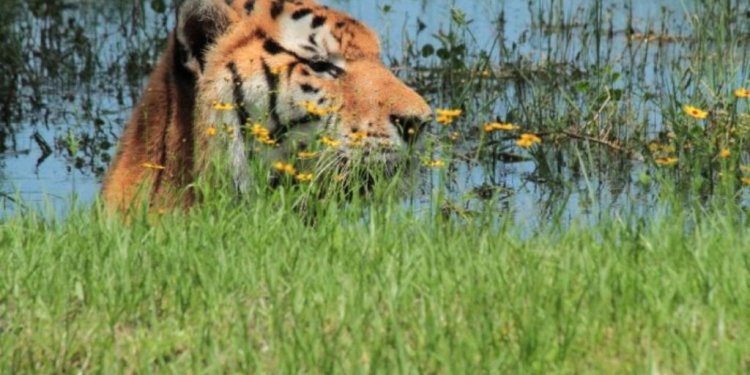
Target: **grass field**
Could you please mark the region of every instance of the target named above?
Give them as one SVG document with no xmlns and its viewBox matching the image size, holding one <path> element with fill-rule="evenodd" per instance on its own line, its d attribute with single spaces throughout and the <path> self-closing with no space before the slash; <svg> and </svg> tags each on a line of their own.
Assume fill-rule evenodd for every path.
<svg viewBox="0 0 750 375">
<path fill-rule="evenodd" d="M 498 13 L 493 30 L 478 30 L 459 6 L 445 9 L 446 20 L 428 36 L 415 16 L 403 28 L 404 55 L 386 58 L 393 70 L 438 108 L 460 110 L 459 118 L 431 125 L 415 158 L 421 170 L 407 180 L 417 192 L 404 193 L 380 183 L 370 198 L 311 200 L 306 188 L 257 186 L 251 197 L 240 203 L 225 193 L 226 181 L 204 187 L 205 202 L 188 212 L 133 214 L 126 223 L 86 204 L 58 219 L 57 210 L 32 210 L 2 189 L 0 203 L 14 212 L 0 212 L 0 374 L 63 373 L 480 374 L 750 374 L 750 145 L 750 14 L 743 0 L 678 0 L 649 17 L 634 10 L 648 2 L 591 0 L 573 8 L 571 1 L 528 1 L 529 28 L 511 41 L 516 14 Z M 108 10 L 85 17 L 91 4 L 75 7 L 64 1 L 14 2 L 0 16 L 0 51 L 0 92 L 11 92 L 0 104 L 1 117 L 0 145 L 36 158 L 33 144 L 13 137 L 26 125 L 45 134 L 46 115 L 82 114 L 47 137 L 69 169 L 103 174 L 130 107 L 167 34 L 172 10 L 162 1 L 121 1 L 99 4 Z M 54 95 L 77 91 L 77 101 L 55 102 Z M 13 158 L 0 149 L 2 169 Z M 99 89 L 68 87 L 79 80 Z M 495 0 L 463 3 L 505 5 Z M 74 25 L 82 32 L 57 33 Z M 272 166 L 256 165 L 259 176 Z M 478 44 L 490 34 L 491 46 Z"/>
<path fill-rule="evenodd" d="M 9 218 L 0 229 L 0 373 L 398 373 L 689 374 L 737 374 L 750 372 L 750 251 L 744 215 L 717 209 L 699 213 L 665 208 L 653 221 L 608 219 L 593 227 L 550 225 L 530 233 L 524 226 L 501 223 L 490 213 L 467 220 L 413 212 L 385 201 L 375 206 L 333 204 L 319 211 L 315 224 L 307 224 L 289 206 L 289 195 L 281 190 L 267 199 L 240 206 L 231 202 L 205 204 L 187 214 L 169 214 L 159 218 L 133 219 L 129 226 L 102 216 L 96 209 L 80 209 L 60 223 L 29 214 Z"/>
</svg>

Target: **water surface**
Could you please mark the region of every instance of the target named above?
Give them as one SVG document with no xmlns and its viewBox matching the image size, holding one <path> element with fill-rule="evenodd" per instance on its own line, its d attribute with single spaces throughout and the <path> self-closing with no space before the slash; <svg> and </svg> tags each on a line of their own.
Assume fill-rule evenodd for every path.
<svg viewBox="0 0 750 375">
<path fill-rule="evenodd" d="M 0 154 L 0 186 L 2 206 L 12 211 L 16 194 L 27 204 L 50 204 L 65 213 L 73 195 L 83 202 L 94 200 L 118 137 L 173 22 L 172 11 L 158 0 L 144 2 L 142 6 L 119 2 L 101 4 L 50 2 L 58 4 L 41 10 L 21 4 L 11 27 L 26 52 L 23 73 L 16 77 L 14 94 L 3 101 L 16 103 L 2 135 Z M 453 30 L 465 44 L 467 62 L 480 61 L 483 53 L 488 58 L 486 68 L 502 76 L 508 67 L 542 68 L 553 79 L 576 79 L 606 67 L 625 76 L 612 81 L 612 88 L 638 86 L 633 92 L 668 91 L 674 70 L 665 69 L 666 64 L 680 64 L 687 41 L 633 43 L 632 35 L 654 30 L 669 36 L 690 35 L 685 15 L 693 3 L 678 0 L 622 1 L 433 0 L 367 1 L 329 0 L 327 4 L 348 11 L 377 30 L 383 42 L 386 61 L 408 81 L 425 72 L 410 72 L 413 52 L 421 53 L 426 43 L 439 49 L 441 37 Z M 489 194 L 522 221 L 534 222 L 555 216 L 586 221 L 621 211 L 643 211 L 657 198 L 637 183 L 650 169 L 636 160 L 619 161 L 595 147 L 578 143 L 556 157 L 553 153 L 545 158 L 561 162 L 544 166 L 537 161 L 505 162 L 507 147 L 497 149 L 504 157 L 493 160 L 455 160 L 445 181 L 437 178 L 441 171 L 425 174 L 425 191 L 434 186 L 433 182 L 448 185 L 450 203 L 469 210 L 483 204 L 481 196 Z M 516 78 L 498 78 L 481 91 L 457 94 L 454 87 L 425 89 L 425 94 L 436 107 L 452 105 L 461 97 L 469 112 L 457 128 L 464 139 L 458 147 L 470 155 L 480 135 L 475 131 L 485 120 L 508 118 L 521 111 L 527 97 L 535 92 Z M 658 108 L 644 103 L 638 118 L 649 123 L 648 131 L 656 134 L 662 126 Z M 606 160 L 607 165 L 595 171 L 580 168 L 594 160 Z M 440 66 L 433 56 L 419 59 L 419 66 Z M 737 85 L 747 79 L 748 71 L 736 71 Z M 545 124 L 526 124 L 539 131 Z M 558 73 L 548 68 L 553 66 L 564 66 Z M 524 74 L 521 68 L 513 68 L 508 71 Z M 449 157 L 436 150 L 434 157 Z M 524 150 L 509 150 L 522 155 Z"/>
</svg>

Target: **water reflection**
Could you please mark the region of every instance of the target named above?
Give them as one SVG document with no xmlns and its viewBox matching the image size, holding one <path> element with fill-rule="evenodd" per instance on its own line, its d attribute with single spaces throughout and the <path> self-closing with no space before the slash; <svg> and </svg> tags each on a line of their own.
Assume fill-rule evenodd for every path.
<svg viewBox="0 0 750 375">
<path fill-rule="evenodd" d="M 683 0 L 626 1 L 424 0 L 331 0 L 326 3 L 346 10 L 375 28 L 381 36 L 387 60 L 399 74 L 426 94 L 437 107 L 461 102 L 469 114 L 457 129 L 464 141 L 456 147 L 447 182 L 432 175 L 425 177 L 427 191 L 435 182 L 449 186 L 451 204 L 472 211 L 491 199 L 523 221 L 532 222 L 552 217 L 596 217 L 639 201 L 645 205 L 655 199 L 639 185 L 648 169 L 633 161 L 642 155 L 621 155 L 581 139 L 556 142 L 541 153 L 523 156 L 498 141 L 484 158 L 474 158 L 476 142 L 482 135 L 477 124 L 496 119 L 524 122 L 538 132 L 548 123 L 569 117 L 570 124 L 578 124 L 584 116 L 570 108 L 593 108 L 586 93 L 606 84 L 612 96 L 601 101 L 623 100 L 623 106 L 591 126 L 605 132 L 607 124 L 640 123 L 639 127 L 610 126 L 620 140 L 657 133 L 662 129 L 660 101 L 648 99 L 677 88 L 671 79 L 676 66 L 685 63 L 682 48 L 689 43 L 689 31 L 683 17 Z M 0 16 L 0 96 L 0 192 L 19 191 L 23 200 L 41 202 L 46 194 L 63 207 L 71 193 L 91 202 L 121 130 L 173 24 L 173 0 L 90 2 L 11 0 Z M 735 74 L 739 83 L 748 76 L 746 58 L 739 57 L 741 69 Z M 730 0 L 727 5 L 740 15 L 747 6 Z M 738 28 L 746 27 L 748 20 L 737 18 Z M 446 52 L 455 61 L 441 60 L 441 51 Z M 434 138 L 444 137 L 444 130 L 436 128 Z M 455 69 L 444 69 L 447 63 L 456 63 Z M 558 91 L 550 96 L 543 90 Z M 435 69 L 436 60 L 444 65 Z M 435 155 L 445 157 L 438 148 Z"/>
</svg>

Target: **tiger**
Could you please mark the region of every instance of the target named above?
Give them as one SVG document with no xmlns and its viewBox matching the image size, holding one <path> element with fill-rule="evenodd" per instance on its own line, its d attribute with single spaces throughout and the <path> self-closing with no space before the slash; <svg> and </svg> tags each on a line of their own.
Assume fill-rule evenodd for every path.
<svg viewBox="0 0 750 375">
<path fill-rule="evenodd" d="M 212 165 L 211 159 L 222 151 L 227 157 L 222 159 L 238 194 L 247 193 L 252 179 L 248 160 L 256 154 L 276 165 L 278 170 L 296 173 L 294 166 L 282 162 L 320 142 L 330 147 L 339 162 L 356 160 L 360 163 L 385 166 L 387 171 L 404 162 L 410 149 L 432 118 L 432 110 L 423 97 L 401 80 L 382 63 L 380 40 L 374 31 L 348 14 L 308 0 L 186 0 L 178 7 L 175 28 L 169 35 L 166 48 L 149 78 L 145 91 L 125 127 L 115 156 L 101 186 L 105 205 L 118 209 L 130 208 L 141 199 L 152 205 L 193 205 L 196 200 L 195 181 L 208 172 Z M 311 174 L 298 173 L 295 178 L 310 179 Z"/>
</svg>

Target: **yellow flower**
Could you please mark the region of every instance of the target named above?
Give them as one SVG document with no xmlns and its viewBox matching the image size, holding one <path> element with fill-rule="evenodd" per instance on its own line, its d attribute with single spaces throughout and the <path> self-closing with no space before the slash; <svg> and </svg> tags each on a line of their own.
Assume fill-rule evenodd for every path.
<svg viewBox="0 0 750 375">
<path fill-rule="evenodd" d="M 430 161 L 425 161 L 424 164 L 426 167 L 433 168 L 441 168 L 445 167 L 445 162 L 441 160 L 428 160 Z"/>
<path fill-rule="evenodd" d="M 734 91 L 734 95 L 738 98 L 750 98 L 750 90 L 749 90 L 745 88 L 739 88 Z"/>
<path fill-rule="evenodd" d="M 297 154 L 297 155 L 300 160 L 308 160 L 313 159 L 318 156 L 316 152 L 306 151 L 302 151 Z"/>
<path fill-rule="evenodd" d="M 327 136 L 325 136 L 320 139 L 320 142 L 327 146 L 332 148 L 336 148 L 340 146 L 341 142 L 333 139 Z"/>
<path fill-rule="evenodd" d="M 536 135 L 527 133 L 525 133 L 521 135 L 521 136 L 516 142 L 516 144 L 520 147 L 527 149 L 533 146 L 538 143 L 542 143 L 542 142 L 541 138 Z"/>
<path fill-rule="evenodd" d="M 286 173 L 286 174 L 294 176 L 296 174 L 296 170 L 293 165 L 279 161 L 273 164 L 273 169 L 277 170 L 277 171 Z"/>
<path fill-rule="evenodd" d="M 310 182 L 312 181 L 314 176 L 313 175 L 312 173 L 300 173 L 296 175 L 295 174 L 295 179 L 300 182 Z"/>
<path fill-rule="evenodd" d="M 206 130 L 206 135 L 210 137 L 212 137 L 216 135 L 218 131 L 217 130 L 215 127 L 208 127 Z"/>
<path fill-rule="evenodd" d="M 459 109 L 437 109 L 436 112 L 437 116 L 435 121 L 446 126 L 447 126 L 453 123 L 455 119 L 462 115 L 463 111 Z"/>
<path fill-rule="evenodd" d="M 742 177 L 741 180 L 742 184 L 746 186 L 750 186 L 750 177 Z"/>
<path fill-rule="evenodd" d="M 700 109 L 689 105 L 684 105 L 683 109 L 687 115 L 688 114 L 691 117 L 702 120 L 707 118 L 709 113 Z"/>
<path fill-rule="evenodd" d="M 337 112 L 340 108 L 335 106 L 331 106 L 326 108 L 317 106 L 314 102 L 310 101 L 305 101 L 298 104 L 302 107 L 310 114 L 318 116 L 326 116 Z"/>
<path fill-rule="evenodd" d="M 256 137 L 266 137 L 270 135 L 270 131 L 266 128 L 260 124 L 256 123 L 251 126 L 250 130 L 252 135 Z"/>
<path fill-rule="evenodd" d="M 349 137 L 351 141 L 351 144 L 355 146 L 363 146 L 364 142 L 367 138 L 368 137 L 367 133 L 363 131 L 359 131 L 359 132 L 352 133 Z"/>
<path fill-rule="evenodd" d="M 270 138 L 270 131 L 266 128 L 260 124 L 256 123 L 256 124 L 252 125 L 250 129 L 250 133 L 255 137 L 257 141 L 267 145 L 274 145 L 277 143 Z"/>
<path fill-rule="evenodd" d="M 276 141 L 273 140 L 269 138 L 258 138 L 257 140 L 263 144 L 267 145 L 272 146 L 276 145 Z"/>
<path fill-rule="evenodd" d="M 520 127 L 511 123 L 502 123 L 492 122 L 494 123 L 489 123 L 485 124 L 483 128 L 486 133 L 490 133 L 496 131 L 511 131 L 518 130 L 519 128 Z"/>
<path fill-rule="evenodd" d="M 233 104 L 229 103 L 221 103 L 217 102 L 213 104 L 213 109 L 220 111 L 227 111 L 235 109 L 235 107 Z"/>
<path fill-rule="evenodd" d="M 449 117 L 443 116 L 438 116 L 435 121 L 443 125 L 447 126 L 453 123 L 454 119 Z"/>
<path fill-rule="evenodd" d="M 721 150 L 720 155 L 721 158 L 726 159 L 730 157 L 731 155 L 731 151 L 727 148 L 725 148 Z"/>
<path fill-rule="evenodd" d="M 674 157 L 660 157 L 655 159 L 656 164 L 660 166 L 673 166 L 677 164 L 679 160 L 678 158 Z"/>
<path fill-rule="evenodd" d="M 458 117 L 462 115 L 463 111 L 460 109 L 437 109 L 436 112 L 438 116 L 453 117 Z"/>
<path fill-rule="evenodd" d="M 141 165 L 143 168 L 157 170 L 163 170 L 166 168 L 163 166 L 158 164 L 147 162 L 146 162 Z"/>
</svg>

